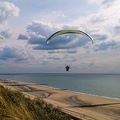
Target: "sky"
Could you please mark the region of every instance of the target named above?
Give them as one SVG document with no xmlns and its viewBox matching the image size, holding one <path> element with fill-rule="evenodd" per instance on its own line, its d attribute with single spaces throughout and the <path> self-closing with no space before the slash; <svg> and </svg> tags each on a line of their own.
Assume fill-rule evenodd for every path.
<svg viewBox="0 0 120 120">
<path fill-rule="evenodd" d="M 58 0 L 9 0 L 0 0 L 0 37 L 4 37 L 0 41 L 0 73 L 66 73 L 65 68 L 66 64 L 71 66 L 69 73 L 120 73 L 120 13 L 120 0 Z M 67 29 L 74 29 L 83 31 L 91 35 L 94 40 L 94 44 L 92 44 L 90 40 L 84 36 L 76 34 L 67 34 L 59 36 L 55 38 L 48 44 L 45 43 L 48 37 L 57 31 Z"/>
</svg>

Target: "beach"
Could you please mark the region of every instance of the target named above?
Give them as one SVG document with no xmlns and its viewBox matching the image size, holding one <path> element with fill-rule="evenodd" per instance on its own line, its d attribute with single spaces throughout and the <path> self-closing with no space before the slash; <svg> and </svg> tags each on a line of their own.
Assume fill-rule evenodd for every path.
<svg viewBox="0 0 120 120">
<path fill-rule="evenodd" d="M 115 99 L 103 97 L 92 95 L 81 93 L 80 93 L 69 91 L 65 89 L 61 89 L 49 87 L 44 85 L 27 83 L 25 82 L 21 82 L 10 80 L 0 80 L 0 84 L 4 86 L 9 87 L 14 90 L 18 90 L 25 94 L 28 97 L 34 98 L 39 97 L 46 101 L 47 102 L 53 104 L 53 105 L 58 107 L 61 108 L 62 111 L 72 116 L 81 120 L 120 120 L 120 99 Z"/>
</svg>

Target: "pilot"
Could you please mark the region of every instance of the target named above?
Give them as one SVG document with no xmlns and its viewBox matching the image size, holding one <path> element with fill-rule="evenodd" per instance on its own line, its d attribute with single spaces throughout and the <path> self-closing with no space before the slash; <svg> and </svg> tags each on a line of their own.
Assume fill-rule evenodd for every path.
<svg viewBox="0 0 120 120">
<path fill-rule="evenodd" d="M 67 65 L 66 67 L 66 71 L 69 71 L 70 67 L 70 66 Z"/>
</svg>

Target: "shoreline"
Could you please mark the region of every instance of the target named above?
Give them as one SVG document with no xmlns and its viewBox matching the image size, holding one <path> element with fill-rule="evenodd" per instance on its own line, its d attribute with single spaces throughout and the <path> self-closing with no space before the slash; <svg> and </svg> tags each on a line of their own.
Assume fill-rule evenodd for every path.
<svg viewBox="0 0 120 120">
<path fill-rule="evenodd" d="M 80 93 L 72 91 L 60 89 L 38 84 L 22 82 L 13 80 L 0 80 L 0 84 L 1 84 L 4 86 L 9 87 L 15 90 L 19 90 L 20 91 L 26 95 L 32 98 L 36 98 L 37 97 L 41 98 L 47 102 L 54 105 L 55 106 L 60 107 L 62 111 L 68 114 L 76 117 L 83 120 L 91 119 L 92 120 L 96 119 L 97 120 L 112 120 L 114 119 L 119 120 L 120 118 L 120 99 L 112 99 L 104 97 L 93 95 L 88 94 L 84 93 Z"/>
<path fill-rule="evenodd" d="M 74 91 L 67 89 L 58 88 L 50 86 L 47 84 L 40 84 L 34 83 L 30 83 L 19 81 L 9 79 L 1 79 L 0 77 L 0 84 L 2 80 L 4 81 L 8 81 L 11 82 L 9 81 L 17 83 L 16 82 L 22 83 L 31 84 L 32 85 L 33 84 L 34 85 L 38 85 L 50 88 L 55 89 L 64 90 L 70 92 L 71 92 L 75 93 L 80 94 L 78 93 L 92 96 L 105 98 L 116 100 L 120 100 L 120 98 L 111 97 L 107 96 L 98 95 L 87 93 L 82 92 Z"/>
</svg>

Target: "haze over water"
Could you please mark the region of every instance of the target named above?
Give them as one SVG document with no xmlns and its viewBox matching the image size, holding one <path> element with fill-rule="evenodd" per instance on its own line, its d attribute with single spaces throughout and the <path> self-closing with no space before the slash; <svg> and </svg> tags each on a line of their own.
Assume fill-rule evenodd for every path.
<svg viewBox="0 0 120 120">
<path fill-rule="evenodd" d="M 7 79 L 11 80 L 27 82 L 28 83 L 43 84 L 48 85 L 46 86 L 52 87 L 64 89 L 69 89 L 67 90 L 73 91 L 90 94 L 101 96 L 116 98 L 119 98 L 120 100 L 120 74 L 87 74 L 69 73 L 40 73 L 36 74 L 1 74 L 0 77 L 2 79 Z"/>
</svg>

